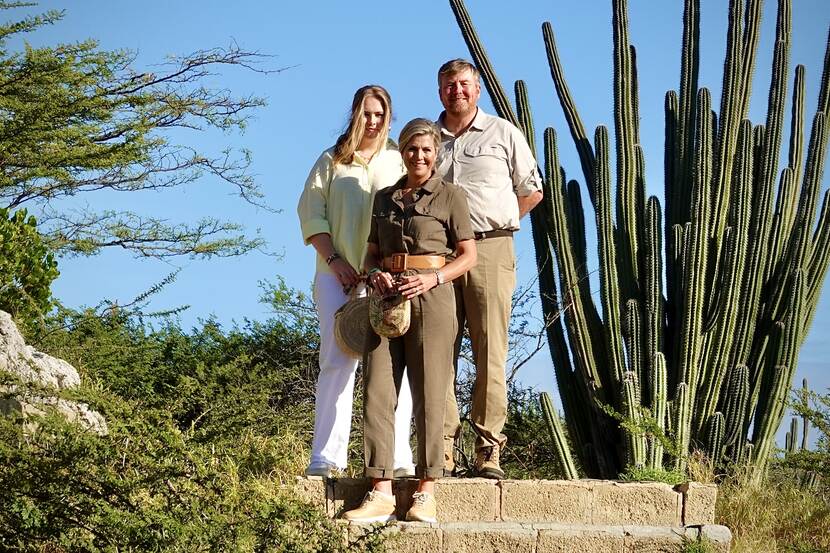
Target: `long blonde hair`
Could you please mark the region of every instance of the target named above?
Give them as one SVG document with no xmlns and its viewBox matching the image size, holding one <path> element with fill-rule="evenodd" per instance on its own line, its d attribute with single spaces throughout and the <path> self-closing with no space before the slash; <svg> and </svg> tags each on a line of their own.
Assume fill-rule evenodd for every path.
<svg viewBox="0 0 830 553">
<path fill-rule="evenodd" d="M 338 138 L 335 145 L 333 159 L 334 164 L 347 164 L 353 161 L 354 154 L 362 141 L 365 129 L 364 112 L 366 99 L 370 97 L 378 98 L 384 109 L 384 116 L 377 142 L 376 153 L 387 146 L 389 128 L 392 117 L 392 105 L 389 93 L 382 87 L 378 85 L 366 85 L 357 90 L 353 99 L 350 118 L 347 128 Z"/>
</svg>

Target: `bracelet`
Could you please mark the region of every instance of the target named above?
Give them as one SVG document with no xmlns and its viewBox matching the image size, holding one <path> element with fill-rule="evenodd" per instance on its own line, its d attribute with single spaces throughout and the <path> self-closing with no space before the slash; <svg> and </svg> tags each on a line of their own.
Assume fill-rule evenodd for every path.
<svg viewBox="0 0 830 553">
<path fill-rule="evenodd" d="M 434 270 L 434 272 L 436 278 L 436 286 L 441 285 L 445 282 L 443 273 L 438 269 Z"/>
<path fill-rule="evenodd" d="M 336 251 L 329 256 L 325 260 L 327 265 L 331 265 L 331 263 L 337 259 L 339 259 L 342 257 Z"/>
<path fill-rule="evenodd" d="M 370 277 L 374 274 L 382 272 L 381 268 L 375 267 L 368 271 L 367 276 Z"/>
</svg>

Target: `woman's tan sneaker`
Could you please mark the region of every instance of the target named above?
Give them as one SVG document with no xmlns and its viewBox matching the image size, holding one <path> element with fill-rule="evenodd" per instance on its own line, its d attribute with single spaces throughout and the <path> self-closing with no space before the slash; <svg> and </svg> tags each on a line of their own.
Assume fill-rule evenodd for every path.
<svg viewBox="0 0 830 553">
<path fill-rule="evenodd" d="M 437 506 L 435 498 L 432 494 L 424 492 L 417 492 L 413 494 L 413 503 L 406 515 L 406 521 L 416 521 L 421 522 L 436 523 Z"/>
<path fill-rule="evenodd" d="M 389 495 L 375 491 L 369 491 L 366 495 L 360 507 L 344 513 L 343 518 L 352 522 L 370 523 L 379 522 L 384 522 L 397 520 L 395 514 L 396 504 L 394 495 Z"/>
</svg>

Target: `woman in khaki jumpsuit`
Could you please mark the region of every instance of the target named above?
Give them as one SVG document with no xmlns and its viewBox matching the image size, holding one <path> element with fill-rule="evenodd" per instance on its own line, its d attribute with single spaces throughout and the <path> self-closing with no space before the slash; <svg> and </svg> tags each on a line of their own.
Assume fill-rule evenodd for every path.
<svg viewBox="0 0 830 553">
<path fill-rule="evenodd" d="M 383 341 L 370 356 L 365 379 L 366 386 L 364 428 L 365 474 L 373 479 L 373 487 L 359 508 L 345 513 L 344 518 L 354 521 L 371 522 L 394 520 L 396 507 L 391 485 L 394 444 L 394 412 L 405 366 L 411 387 L 418 445 L 416 472 L 420 480 L 406 519 L 435 523 L 434 480 L 444 474 L 443 429 L 446 393 L 453 380 L 452 367 L 454 340 L 456 330 L 455 301 L 452 280 L 465 273 L 475 264 L 476 251 L 465 194 L 462 190 L 441 180 L 433 171 L 440 140 L 437 128 L 429 119 L 414 119 L 401 130 L 399 146 L 408 174 L 393 186 L 379 191 L 375 197 L 365 266 L 369 274 L 370 283 L 377 293 L 399 292 L 411 301 L 411 325 L 403 336 Z M 447 263 L 447 255 L 456 257 Z"/>
</svg>

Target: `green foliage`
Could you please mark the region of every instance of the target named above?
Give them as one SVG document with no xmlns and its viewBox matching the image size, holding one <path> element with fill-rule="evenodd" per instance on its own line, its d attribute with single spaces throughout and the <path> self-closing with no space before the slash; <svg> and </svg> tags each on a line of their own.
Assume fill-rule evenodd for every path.
<svg viewBox="0 0 830 553">
<path fill-rule="evenodd" d="M 224 131 L 243 130 L 251 111 L 265 103 L 258 97 L 234 97 L 228 91 L 208 89 L 201 83 L 219 67 L 234 67 L 267 73 L 255 66 L 263 57 L 235 46 L 198 51 L 190 55 L 171 57 L 152 72 L 135 68 L 135 53 L 126 50 L 102 51 L 95 40 L 38 47 L 17 39 L 23 46 L 13 51 L 9 40 L 59 22 L 64 13 L 51 11 L 0 25 L 0 110 L 4 115 L 0 123 L 0 207 L 14 210 L 26 205 L 38 214 L 45 243 L 56 252 L 90 255 L 105 247 L 117 246 L 144 257 L 236 255 L 260 246 L 261 238 L 245 236 L 239 225 L 206 218 L 192 224 L 172 224 L 162 219 L 124 211 L 59 210 L 59 199 L 103 191 L 129 192 L 166 189 L 194 182 L 206 174 L 228 183 L 244 200 L 258 204 L 262 194 L 249 172 L 250 152 L 235 154 L 229 150 L 210 156 L 172 142 L 170 137 L 186 129 L 197 131 L 212 128 Z M 1 3 L 0 9 L 19 7 L 17 3 Z"/>
<path fill-rule="evenodd" d="M 227 331 L 210 319 L 186 333 L 170 317 L 154 328 L 132 310 L 109 306 L 101 313 L 61 309 L 45 319 L 32 335 L 38 348 L 72 362 L 82 375 L 82 387 L 62 395 L 85 402 L 105 416 L 110 431 L 105 437 L 84 432 L 51 412 L 41 419 L 36 433 L 24 436 L 18 421 L 0 416 L 0 486 L 4 491 L 4 508 L 0 510 L 0 551 L 225 551 L 300 552 L 377 551 L 383 539 L 378 528 L 347 538 L 341 528 L 293 494 L 291 485 L 308 461 L 316 372 L 317 328 L 307 296 L 279 285 L 262 285 L 275 316 L 262 324 L 248 321 Z"/>
<path fill-rule="evenodd" d="M 8 210 L 0 208 L 0 309 L 9 313 L 17 320 L 22 322 L 30 320 L 48 311 L 51 305 L 50 285 L 59 274 L 54 256 L 43 243 L 37 229 L 35 216 L 28 216 L 25 209 L 18 210 L 10 215 Z"/>
<path fill-rule="evenodd" d="M 748 118 L 761 15 L 761 0 L 730 0 L 719 113 L 708 89 L 698 87 L 700 56 L 699 0 L 684 0 L 679 90 L 665 93 L 665 213 L 656 197 L 646 198 L 645 154 L 640 143 L 636 51 L 629 39 L 628 0 L 612 0 L 614 162 L 607 128 L 598 126 L 591 144 L 566 81 L 550 22 L 541 26 L 551 76 L 580 160 L 584 182 L 596 219 L 600 289 L 597 295 L 586 278 L 584 220 L 578 182 L 568 179 L 559 161 L 556 132 L 544 129 L 544 200 L 531 214 L 542 304 L 557 383 L 575 455 L 588 476 L 612 478 L 631 466 L 684 470 L 692 448 L 701 443 L 721 470 L 749 462 L 760 479 L 770 458 L 803 341 L 811 323 L 830 260 L 830 191 L 817 211 L 828 140 L 827 119 L 830 115 L 830 42 L 826 53 L 817 106 L 804 157 L 804 67 L 796 67 L 792 105 L 787 102 L 792 0 L 779 0 L 765 122 L 754 125 Z M 536 144 L 526 85 L 517 80 L 515 113 L 479 38 L 463 0 L 449 0 L 456 20 L 498 114 L 523 130 L 530 144 Z M 787 162 L 779 164 L 785 110 L 793 111 Z M 652 436 L 672 435 L 672 448 Z M 645 413 L 656 419 L 643 426 Z"/>
<path fill-rule="evenodd" d="M 716 548 L 710 541 L 705 538 L 697 540 L 686 540 L 683 545 L 682 553 L 716 553 Z"/>
<path fill-rule="evenodd" d="M 739 467 L 720 484 L 716 508 L 716 522 L 729 527 L 734 537 L 732 551 L 736 553 L 754 553 L 760 551 L 773 551 L 793 553 L 817 553 L 830 550 L 830 496 L 827 489 L 805 488 L 796 472 L 785 466 L 773 463 L 764 482 L 758 484 L 748 467 Z"/>
<path fill-rule="evenodd" d="M 59 415 L 49 415 L 39 421 L 40 428 L 34 434 L 23 436 L 20 424 L 8 417 L 0 417 L 0 485 L 4 490 L 4 508 L 0 514 L 0 549 L 7 551 L 41 551 L 47 548 L 70 551 L 111 551 L 122 548 L 135 551 L 371 551 L 379 538 L 370 534 L 347 545 L 335 524 L 315 509 L 293 497 L 274 475 L 280 475 L 288 433 L 264 443 L 246 432 L 220 443 L 203 443 L 192 430 L 183 432 L 167 412 L 102 393 L 82 390 L 75 395 L 87 399 L 108 418 L 109 433 L 106 437 L 88 433 L 62 420 Z"/>
<path fill-rule="evenodd" d="M 624 481 L 645 482 L 649 481 L 666 483 L 672 485 L 680 484 L 688 481 L 688 477 L 684 472 L 673 470 L 656 469 L 633 466 L 628 466 L 624 472 L 620 475 L 620 479 Z"/>
</svg>

